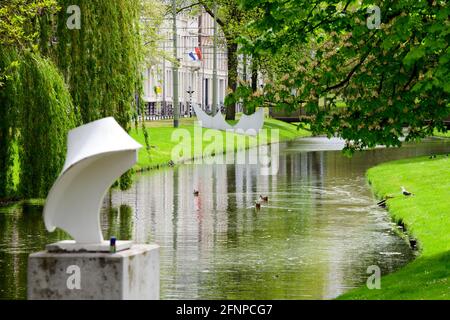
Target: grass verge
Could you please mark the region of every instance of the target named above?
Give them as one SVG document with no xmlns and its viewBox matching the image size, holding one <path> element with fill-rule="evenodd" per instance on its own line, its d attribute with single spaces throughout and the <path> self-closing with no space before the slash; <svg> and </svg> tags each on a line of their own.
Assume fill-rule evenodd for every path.
<svg viewBox="0 0 450 320">
<path fill-rule="evenodd" d="M 450 138 L 450 131 L 445 132 L 447 133 L 439 132 L 436 131 L 436 133 L 434 135 L 438 137 L 449 138 Z"/>
<path fill-rule="evenodd" d="M 149 141 L 151 146 L 154 146 L 149 153 L 144 147 L 139 152 L 138 163 L 133 167 L 137 171 L 155 169 L 169 165 L 169 163 L 172 159 L 172 151 L 175 146 L 180 145 L 188 146 L 194 151 L 194 139 L 178 141 L 172 139 L 172 135 L 174 131 L 173 124 L 173 120 L 150 121 L 146 123 L 149 134 Z M 290 124 L 273 119 L 265 119 L 264 129 L 267 129 L 268 143 L 272 143 L 292 140 L 301 137 L 311 136 L 310 132 L 302 129 L 298 130 L 296 125 Z M 15 153 L 13 170 L 14 190 L 16 193 L 19 182 L 20 163 L 18 156 L 17 144 L 14 148 Z M 194 128 L 195 118 L 185 118 L 180 120 L 180 129 L 182 129 L 192 137 L 194 136 Z M 198 154 L 194 154 L 190 157 L 186 157 L 183 161 L 191 160 L 202 155 L 204 150 L 212 143 L 208 139 L 208 135 L 205 135 L 206 130 L 204 128 L 202 138 L 203 148 L 198 150 Z M 145 147 L 145 142 L 144 135 L 142 130 L 133 128 L 129 134 Z M 245 139 L 245 148 L 256 146 L 261 142 L 256 137 L 249 137 Z M 20 197 L 11 196 L 9 199 L 0 199 L 0 204 L 2 206 L 19 201 Z M 240 135 L 232 134 L 235 143 L 228 147 L 228 151 L 236 151 L 238 147 L 236 142 L 238 137 L 244 137 Z M 271 131 L 275 129 L 279 130 L 279 139 L 276 141 L 271 141 Z M 225 137 L 226 133 L 222 131 L 214 130 L 208 130 L 209 134 Z M 227 153 L 227 147 L 225 144 L 222 149 L 214 151 L 222 153 Z"/>
<path fill-rule="evenodd" d="M 440 155 L 435 160 L 424 157 L 393 162 L 380 165 L 369 170 L 367 176 L 376 194 L 381 198 L 389 195 L 395 197 L 387 201 L 390 214 L 395 221 L 401 221 L 406 225 L 407 233 L 419 240 L 420 256 L 415 260 L 397 272 L 383 277 L 381 283 L 381 290 L 369 290 L 365 287 L 353 290 L 343 295 L 338 299 L 406 299 L 410 300 L 427 299 L 450 299 L 450 157 Z M 411 197 L 405 197 L 399 192 L 401 185 L 415 194 Z"/>
<path fill-rule="evenodd" d="M 149 142 L 152 147 L 149 153 L 145 148 L 140 149 L 138 162 L 135 167 L 137 171 L 167 166 L 172 159 L 172 150 L 178 145 L 184 146 L 194 150 L 194 144 L 199 142 L 193 140 L 194 134 L 194 125 L 195 119 L 181 119 L 180 128 L 190 135 L 191 139 L 171 139 L 174 132 L 171 120 L 155 121 L 145 123 L 149 133 Z M 267 129 L 268 143 L 273 143 L 291 140 L 301 137 L 310 136 L 310 132 L 302 129 L 298 130 L 296 126 L 273 119 L 265 119 L 264 129 Z M 202 134 L 202 148 L 197 148 L 196 152 L 189 155 L 182 159 L 184 161 L 191 160 L 202 155 L 206 148 L 211 145 L 214 138 L 209 139 L 211 135 L 221 137 L 225 140 L 226 134 L 224 131 L 210 130 L 203 129 Z M 238 146 L 236 141 L 239 135 L 231 134 L 235 142 L 227 147 L 226 142 L 220 150 L 215 150 L 216 153 L 224 153 L 237 150 Z M 132 129 L 130 135 L 145 147 L 144 133 L 141 129 Z M 255 137 L 247 137 L 245 140 L 245 148 L 256 146 L 261 142 Z M 279 137 L 278 141 L 271 141 L 271 131 L 275 129 L 279 130 Z"/>
</svg>

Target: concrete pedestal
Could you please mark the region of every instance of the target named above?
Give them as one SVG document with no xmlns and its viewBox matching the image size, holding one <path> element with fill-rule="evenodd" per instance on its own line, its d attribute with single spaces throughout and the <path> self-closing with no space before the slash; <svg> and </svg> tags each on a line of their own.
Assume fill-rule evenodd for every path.
<svg viewBox="0 0 450 320">
<path fill-rule="evenodd" d="M 30 255 L 28 263 L 28 300 L 158 300 L 160 287 L 159 260 L 159 247 L 155 245 L 133 245 L 130 249 L 113 254 L 105 253 L 61 253 L 44 251 Z"/>
</svg>

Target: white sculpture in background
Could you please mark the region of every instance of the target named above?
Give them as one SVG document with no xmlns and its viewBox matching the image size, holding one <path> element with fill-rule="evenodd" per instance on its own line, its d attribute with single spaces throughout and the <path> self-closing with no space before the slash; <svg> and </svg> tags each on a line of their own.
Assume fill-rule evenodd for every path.
<svg viewBox="0 0 450 320">
<path fill-rule="evenodd" d="M 56 228 L 60 228 L 72 236 L 75 241 L 64 241 L 53 245 L 59 249 L 71 251 L 109 251 L 109 242 L 105 242 L 102 235 L 100 223 L 100 211 L 103 199 L 107 191 L 116 180 L 136 163 L 138 149 L 143 147 L 126 133 L 114 118 L 110 117 L 90 123 L 70 131 L 68 136 L 67 157 L 63 170 L 50 191 L 44 209 L 44 219 L 47 230 L 53 232 Z M 117 244 L 119 251 L 121 244 L 126 249 L 132 244 L 123 242 Z"/>
<path fill-rule="evenodd" d="M 242 115 L 240 120 L 234 127 L 227 123 L 224 117 L 220 111 L 214 117 L 210 116 L 203 111 L 198 105 L 194 105 L 194 110 L 199 122 L 201 122 L 201 126 L 205 128 L 220 130 L 231 130 L 237 132 L 235 133 L 250 135 L 257 135 L 262 128 L 264 124 L 264 110 L 262 107 L 258 110 L 252 115 L 248 116 L 246 115 Z"/>
</svg>

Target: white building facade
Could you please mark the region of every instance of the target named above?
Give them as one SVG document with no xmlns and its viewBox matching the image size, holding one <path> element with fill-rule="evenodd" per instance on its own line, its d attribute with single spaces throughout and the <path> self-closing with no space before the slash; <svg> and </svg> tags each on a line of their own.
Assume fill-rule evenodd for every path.
<svg viewBox="0 0 450 320">
<path fill-rule="evenodd" d="M 177 15 L 177 32 L 179 69 L 179 90 L 180 116 L 192 116 L 191 104 L 200 105 L 203 110 L 210 111 L 212 106 L 213 88 L 213 59 L 214 19 L 204 11 L 199 14 L 181 13 Z M 173 116 L 173 63 L 169 60 L 164 60 L 144 71 L 144 100 L 146 104 L 146 118 L 167 118 Z M 223 106 L 227 88 L 227 52 L 223 34 L 219 29 L 219 43 L 217 52 L 218 100 L 219 105 Z M 163 39 L 160 43 L 161 49 L 167 52 L 168 56 L 173 56 L 173 22 L 168 18 L 163 24 L 160 31 Z"/>
</svg>

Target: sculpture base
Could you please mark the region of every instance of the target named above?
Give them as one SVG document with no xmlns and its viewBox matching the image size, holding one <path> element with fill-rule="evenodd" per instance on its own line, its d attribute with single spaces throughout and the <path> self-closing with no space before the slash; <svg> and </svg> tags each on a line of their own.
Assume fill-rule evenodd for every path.
<svg viewBox="0 0 450 320">
<path fill-rule="evenodd" d="M 158 300 L 160 288 L 159 261 L 159 245 L 133 245 L 130 249 L 113 254 L 88 252 L 76 253 L 67 253 L 43 251 L 29 256 L 28 267 L 28 300 Z"/>
<path fill-rule="evenodd" d="M 110 253 L 110 243 L 107 241 L 97 244 L 81 244 L 70 240 L 66 240 L 68 241 L 63 241 L 52 244 L 46 245 L 46 250 L 49 252 L 97 252 Z M 132 241 L 116 241 L 116 252 L 127 250 L 131 248 L 133 243 Z"/>
</svg>

